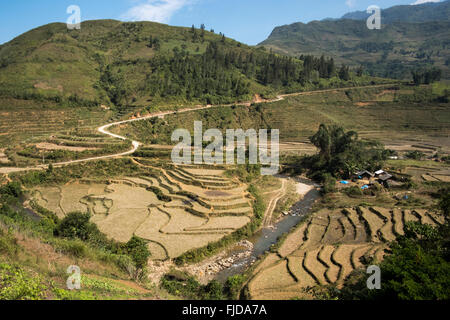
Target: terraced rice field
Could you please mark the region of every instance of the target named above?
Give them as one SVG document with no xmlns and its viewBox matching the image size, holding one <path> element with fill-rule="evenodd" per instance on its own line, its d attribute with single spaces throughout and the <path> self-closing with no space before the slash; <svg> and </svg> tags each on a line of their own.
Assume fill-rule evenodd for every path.
<svg viewBox="0 0 450 320">
<path fill-rule="evenodd" d="M 51 107 L 38 107 L 30 101 L 22 101 L 25 105 L 15 105 L 16 101 L 6 101 L 2 100 L 0 110 L 0 145 L 9 146 L 23 141 L 28 138 L 35 137 L 43 137 L 70 129 L 84 127 L 94 127 L 99 124 L 105 122 L 112 112 L 106 112 L 100 108 L 69 108 L 59 106 Z"/>
<path fill-rule="evenodd" d="M 389 209 L 377 207 L 365 208 L 357 207 L 336 210 L 332 211 L 324 210 L 318 212 L 288 236 L 275 254 L 270 254 L 256 267 L 250 280 L 247 285 L 249 294 L 251 299 L 271 300 L 301 298 L 311 298 L 305 289 L 318 285 L 334 284 L 341 288 L 346 278 L 356 269 L 364 267 L 365 263 L 376 263 L 382 260 L 386 249 L 391 241 L 398 235 L 404 233 L 404 224 L 409 221 L 417 221 L 435 226 L 444 223 L 444 217 L 437 213 L 426 210 L 415 210 Z"/>
<path fill-rule="evenodd" d="M 54 212 L 61 218 L 73 211 L 90 212 L 92 222 L 96 223 L 100 230 L 109 237 L 121 242 L 127 242 L 134 234 L 148 240 L 153 260 L 163 260 L 175 258 L 189 250 L 205 246 L 214 241 L 218 241 L 223 237 L 248 224 L 253 216 L 252 201 L 246 191 L 247 187 L 225 177 L 222 170 L 205 170 L 192 167 L 174 167 L 169 169 L 153 168 L 153 172 L 139 176 L 118 178 L 103 182 L 83 180 L 61 186 L 36 188 L 32 194 L 37 204 Z"/>
<path fill-rule="evenodd" d="M 92 129 L 80 129 L 75 132 L 68 132 L 64 134 L 49 135 L 45 137 L 35 137 L 13 147 L 8 148 L 5 152 L 7 153 L 7 161 L 18 167 L 26 167 L 44 163 L 54 163 L 72 160 L 76 160 L 123 152 L 130 150 L 132 146 L 127 142 L 115 140 L 97 133 Z"/>
</svg>

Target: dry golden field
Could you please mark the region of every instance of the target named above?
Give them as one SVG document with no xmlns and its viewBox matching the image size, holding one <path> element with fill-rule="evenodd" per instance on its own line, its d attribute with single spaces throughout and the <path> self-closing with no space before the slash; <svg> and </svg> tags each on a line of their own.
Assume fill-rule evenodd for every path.
<svg viewBox="0 0 450 320">
<path fill-rule="evenodd" d="M 273 300 L 301 298 L 312 298 L 305 289 L 319 285 L 326 285 L 333 284 L 340 287 L 353 270 L 363 267 L 363 262 L 371 262 L 376 263 L 382 260 L 389 241 L 394 240 L 396 235 L 403 234 L 404 224 L 408 221 L 417 221 L 435 226 L 444 223 L 444 216 L 427 210 L 412 210 L 390 209 L 378 207 L 357 207 L 353 208 L 330 210 L 321 210 L 290 234 L 276 252 L 266 256 L 255 269 L 247 285 L 249 294 L 251 299 Z"/>
<path fill-rule="evenodd" d="M 224 170 L 202 169 L 191 167 L 174 167 L 170 169 L 153 168 L 159 174 L 117 178 L 102 182 L 85 180 L 72 182 L 66 185 L 36 188 L 32 192 L 34 200 L 41 206 L 56 213 L 61 218 L 71 212 L 79 211 L 91 213 L 91 219 L 107 237 L 126 243 L 134 234 L 149 241 L 149 248 L 155 261 L 175 258 L 189 250 L 205 246 L 211 242 L 216 241 L 249 223 L 253 215 L 252 200 L 247 192 L 247 186 L 224 176 Z"/>
</svg>

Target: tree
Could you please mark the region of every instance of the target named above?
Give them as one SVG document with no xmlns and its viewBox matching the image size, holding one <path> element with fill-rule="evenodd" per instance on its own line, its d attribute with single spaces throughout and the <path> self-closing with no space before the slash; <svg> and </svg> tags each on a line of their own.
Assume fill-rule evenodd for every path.
<svg viewBox="0 0 450 320">
<path fill-rule="evenodd" d="M 207 300 L 222 300 L 224 299 L 223 294 L 224 289 L 221 283 L 215 280 L 213 280 L 201 289 L 203 289 L 202 299 Z"/>
<path fill-rule="evenodd" d="M 439 206 L 442 211 L 447 218 L 449 218 L 448 217 L 450 213 L 450 195 L 449 190 L 446 190 L 446 192 L 442 197 L 439 203 Z"/>
<path fill-rule="evenodd" d="M 5 185 L 0 187 L 0 193 L 2 196 L 4 195 L 16 198 L 20 198 L 23 194 L 23 192 L 21 184 L 18 182 L 9 182 L 9 183 Z"/>
<path fill-rule="evenodd" d="M 356 73 L 356 74 L 359 78 L 360 77 L 362 76 L 364 71 L 364 67 L 361 65 L 357 68 Z"/>
<path fill-rule="evenodd" d="M 347 178 L 357 170 L 365 169 L 374 170 L 382 167 L 383 161 L 387 159 L 387 154 L 383 146 L 375 142 L 363 141 L 358 139 L 358 134 L 354 131 L 345 132 L 343 128 L 336 125 L 329 125 L 321 124 L 317 133 L 310 138 L 311 143 L 315 145 L 319 150 L 319 154 L 314 156 L 303 158 L 303 166 L 309 168 L 312 177 L 323 181 L 328 173 L 335 178 Z"/>
<path fill-rule="evenodd" d="M 86 241 L 90 239 L 93 235 L 97 235 L 100 232 L 95 224 L 89 222 L 90 216 L 88 213 L 74 212 L 70 213 L 63 218 L 58 225 L 55 231 L 56 235 L 62 237 L 74 239 L 77 238 L 81 240 Z"/>
<path fill-rule="evenodd" d="M 415 70 L 411 71 L 412 76 L 414 84 L 417 85 L 426 84 L 430 84 L 437 81 L 440 81 L 442 75 L 442 71 L 438 68 L 433 68 L 429 69 Z"/>
<path fill-rule="evenodd" d="M 342 65 L 339 72 L 339 78 L 342 80 L 346 81 L 350 80 L 350 78 L 349 67 L 345 65 Z"/>
<path fill-rule="evenodd" d="M 125 248 L 128 254 L 132 259 L 137 269 L 141 270 L 147 267 L 148 262 L 148 258 L 149 258 L 151 254 L 148 248 L 147 242 L 141 238 L 134 236 L 126 243 Z"/>
</svg>

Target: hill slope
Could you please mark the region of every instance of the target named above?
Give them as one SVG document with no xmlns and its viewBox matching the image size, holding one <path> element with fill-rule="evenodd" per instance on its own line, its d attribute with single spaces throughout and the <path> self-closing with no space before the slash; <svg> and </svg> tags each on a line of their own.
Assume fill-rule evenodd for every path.
<svg viewBox="0 0 450 320">
<path fill-rule="evenodd" d="M 76 95 L 82 99 L 95 100 L 118 105 L 139 102 L 144 103 L 143 98 L 150 98 L 149 89 L 143 84 L 158 67 L 155 62 L 157 58 L 166 57 L 172 54 L 172 49 L 176 47 L 192 55 L 199 55 L 204 53 L 208 44 L 221 41 L 221 36 L 206 32 L 201 36 L 200 30 L 195 30 L 195 34 L 186 28 L 178 28 L 150 22 L 126 23 L 110 20 L 84 21 L 80 30 L 69 31 L 64 23 L 53 23 L 30 31 L 5 44 L 0 47 L 0 82 L 3 92 L 23 98 L 33 94 L 65 96 Z M 228 45 L 236 47 L 237 43 L 230 40 Z M 228 70 L 230 78 L 234 70 Z"/>
<path fill-rule="evenodd" d="M 260 44 L 277 52 L 297 56 L 304 54 L 319 54 L 325 52 L 336 59 L 337 63 L 344 63 L 355 66 L 362 64 L 371 75 L 401 78 L 410 78 L 410 70 L 423 67 L 435 66 L 442 69 L 444 78 L 450 78 L 450 22 L 446 21 L 437 21 L 417 23 L 401 22 L 386 24 L 382 21 L 382 30 L 369 30 L 366 26 L 366 20 L 359 20 L 358 15 L 350 15 L 357 20 L 345 19 L 330 21 L 314 21 L 307 24 L 297 23 L 275 28 L 269 38 Z M 428 6 L 405 6 L 417 10 L 427 10 Z M 395 20 L 398 15 L 391 14 L 391 20 Z M 444 2 L 442 6 L 448 7 L 448 2 Z M 434 5 L 433 12 L 439 12 Z M 430 16 L 423 14 L 423 19 Z M 394 11 L 401 10 L 403 7 Z"/>
<path fill-rule="evenodd" d="M 268 53 L 262 48 L 253 48 L 202 29 L 175 27 L 149 22 L 126 23 L 112 20 L 84 21 L 80 30 L 68 30 L 65 24 L 59 23 L 50 24 L 30 31 L 5 44 L 0 47 L 0 96 L 20 99 L 49 100 L 53 102 L 89 106 L 101 103 L 119 106 L 143 106 L 165 102 L 203 102 L 212 103 L 233 102 L 237 100 L 250 100 L 255 93 L 269 95 L 279 91 L 300 90 L 299 74 L 302 69 L 302 61 Z"/>
<path fill-rule="evenodd" d="M 381 10 L 382 19 L 382 23 L 389 24 L 395 22 L 403 22 L 418 23 L 434 21 L 450 21 L 450 2 L 449 0 L 437 3 L 427 3 L 419 5 L 406 5 L 394 6 L 390 8 Z M 364 11 L 356 11 L 344 15 L 341 19 L 366 20 L 371 15 Z"/>
</svg>

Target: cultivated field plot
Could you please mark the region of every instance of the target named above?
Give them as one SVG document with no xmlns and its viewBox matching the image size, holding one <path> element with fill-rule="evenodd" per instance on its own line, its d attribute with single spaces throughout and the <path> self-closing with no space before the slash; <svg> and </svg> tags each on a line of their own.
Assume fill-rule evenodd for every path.
<svg viewBox="0 0 450 320">
<path fill-rule="evenodd" d="M 111 114 L 100 108 L 75 108 L 63 107 L 49 104 L 41 107 L 37 106 L 34 101 L 8 99 L 0 98 L 0 146 L 11 146 L 20 143 L 29 138 L 43 137 L 74 128 L 89 127 L 94 127 L 106 121 Z"/>
<path fill-rule="evenodd" d="M 394 240 L 396 236 L 404 233 L 404 224 L 409 221 L 419 221 L 424 224 L 439 225 L 444 223 L 444 216 L 427 210 L 413 210 L 389 209 L 377 207 L 364 208 L 357 207 L 331 211 L 327 210 L 320 211 L 289 235 L 278 250 L 277 255 L 273 254 L 268 255 L 255 270 L 251 279 L 248 284 L 248 290 L 251 299 L 271 300 L 301 298 L 311 298 L 305 289 L 317 285 L 336 284 L 339 288 L 354 269 L 363 267 L 367 263 L 376 263 L 382 260 L 389 241 Z"/>
<path fill-rule="evenodd" d="M 17 167 L 23 167 L 36 165 L 82 159 L 118 153 L 127 151 L 131 149 L 131 144 L 125 141 L 121 141 L 104 135 L 99 133 L 94 129 L 86 128 L 79 128 L 74 130 L 62 132 L 44 137 L 37 136 L 29 139 L 26 142 L 4 149 L 4 154 L 7 158 L 9 163 Z"/>
<path fill-rule="evenodd" d="M 109 237 L 121 242 L 126 242 L 134 235 L 148 240 L 153 260 L 164 260 L 177 257 L 187 251 L 205 246 L 249 224 L 253 215 L 252 201 L 247 192 L 247 186 L 225 177 L 222 170 L 204 169 L 192 167 L 175 167 L 168 169 L 152 167 L 153 170 L 139 176 L 118 178 L 102 182 L 85 180 L 73 182 L 62 186 L 40 187 L 33 190 L 33 199 L 41 206 L 55 213 L 61 218 L 73 211 L 90 212 L 92 222 L 96 223 L 100 230 Z"/>
</svg>

